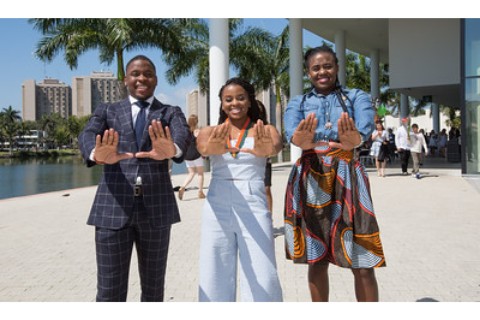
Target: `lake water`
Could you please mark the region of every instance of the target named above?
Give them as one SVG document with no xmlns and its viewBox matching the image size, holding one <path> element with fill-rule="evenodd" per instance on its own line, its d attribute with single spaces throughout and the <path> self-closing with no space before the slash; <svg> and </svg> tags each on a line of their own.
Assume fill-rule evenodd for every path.
<svg viewBox="0 0 480 320">
<path fill-rule="evenodd" d="M 23 160 L 15 159 L 0 159 L 0 199 L 4 199 L 14 197 L 70 189 L 95 185 L 98 183 L 103 166 L 95 166 L 91 168 L 87 168 L 82 162 L 81 158 L 76 156 L 65 156 L 52 159 L 27 159 Z M 172 174 L 181 174 L 187 172 L 184 162 L 180 164 L 174 164 L 172 170 Z"/>
</svg>

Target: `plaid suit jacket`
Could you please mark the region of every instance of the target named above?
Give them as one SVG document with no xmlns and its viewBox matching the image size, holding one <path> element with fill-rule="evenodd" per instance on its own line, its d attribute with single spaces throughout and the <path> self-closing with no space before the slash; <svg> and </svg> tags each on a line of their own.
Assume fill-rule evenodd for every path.
<svg viewBox="0 0 480 320">
<path fill-rule="evenodd" d="M 143 191 L 143 201 L 151 223 L 155 226 L 165 226 L 181 221 L 173 189 L 169 172 L 168 160 L 159 161 L 150 159 L 140 159 L 134 158 L 121 161 L 112 165 L 104 165 L 103 173 L 97 190 L 87 223 L 95 226 L 112 229 L 120 229 L 125 225 L 132 214 L 134 202 L 134 185 L 138 176 L 142 177 Z M 175 144 L 185 153 L 191 138 L 190 132 L 183 112 L 179 107 L 166 105 L 155 99 L 150 107 L 147 124 L 142 137 L 141 150 L 137 148 L 132 118 L 131 105 L 129 99 L 111 104 L 104 104 L 99 106 L 79 136 L 79 145 L 82 156 L 87 166 L 96 165 L 89 158 L 95 146 L 95 137 L 111 127 L 119 133 L 118 153 L 145 151 L 151 150 L 151 142 L 147 128 L 153 119 L 161 120 L 162 124 L 169 127 Z M 183 158 L 173 158 L 174 161 L 179 163 L 183 161 Z"/>
</svg>

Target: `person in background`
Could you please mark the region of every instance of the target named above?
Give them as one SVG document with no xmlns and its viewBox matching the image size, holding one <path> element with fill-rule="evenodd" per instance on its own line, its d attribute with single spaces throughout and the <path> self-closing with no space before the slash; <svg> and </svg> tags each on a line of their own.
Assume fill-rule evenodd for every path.
<svg viewBox="0 0 480 320">
<path fill-rule="evenodd" d="M 410 150 L 409 133 L 407 132 L 407 128 L 409 121 L 409 117 L 405 117 L 401 119 L 401 124 L 396 132 L 395 138 L 395 142 L 397 149 L 398 154 L 400 155 L 402 175 L 408 175 L 408 168 L 410 156 Z"/>
<path fill-rule="evenodd" d="M 185 160 L 186 165 L 188 172 L 188 174 L 183 184 L 180 188 L 178 192 L 178 196 L 180 200 L 182 200 L 187 187 L 194 177 L 196 173 L 198 177 L 198 189 L 199 187 L 198 196 L 199 199 L 204 199 L 205 195 L 203 191 L 204 181 L 204 162 L 203 158 L 200 153 L 196 150 L 196 138 L 199 134 L 198 121 L 198 115 L 193 114 L 188 117 L 188 124 L 193 137 L 193 140 L 189 147 L 187 151 L 186 156 L 190 153 L 193 154 L 198 155 L 198 158 L 190 160 Z"/>
<path fill-rule="evenodd" d="M 392 128 L 388 128 L 388 137 L 389 143 L 388 147 L 389 151 L 388 156 L 389 154 L 389 158 L 388 162 L 390 163 L 395 160 L 397 155 L 396 154 L 395 135 Z"/>
<path fill-rule="evenodd" d="M 358 301 L 379 301 L 379 293 L 374 268 L 386 266 L 378 224 L 374 213 L 368 177 L 364 167 L 354 156 L 354 149 L 359 148 L 370 136 L 374 129 L 374 118 L 375 112 L 369 95 L 359 89 L 343 90 L 337 79 L 339 67 L 335 52 L 329 47 L 325 45 L 307 50 L 304 57 L 305 67 L 313 87 L 308 93 L 293 98 L 288 104 L 284 117 L 287 140 L 302 149 L 302 155 L 293 166 L 288 181 L 285 198 L 285 237 L 287 258 L 295 262 L 308 264 L 308 282 L 312 301 L 329 301 L 329 282 L 328 269 L 330 264 L 350 269 L 354 277 L 355 294 Z"/>
<path fill-rule="evenodd" d="M 268 207 L 270 212 L 273 213 L 273 198 L 271 190 L 272 181 L 271 183 L 272 173 L 272 162 L 270 157 L 268 157 L 266 162 L 265 173 L 265 178 L 264 180 L 267 199 Z M 267 114 L 266 109 L 264 105 L 261 101 L 257 100 L 258 105 L 259 107 L 260 115 L 260 119 L 263 121 L 264 125 L 268 125 L 269 123 L 267 119 Z"/>
<path fill-rule="evenodd" d="M 180 163 L 190 141 L 190 135 L 184 115 L 181 108 L 163 104 L 154 97 L 157 82 L 156 69 L 152 61 L 144 55 L 139 55 L 132 58 L 126 65 L 125 83 L 129 94 L 128 98 L 112 104 L 103 104 L 96 108 L 91 118 L 79 136 L 79 148 L 87 166 L 103 165 L 103 172 L 88 219 L 88 224 L 95 226 L 95 237 L 97 264 L 97 301 L 126 301 L 132 251 L 134 244 L 137 252 L 141 291 L 141 301 L 163 301 L 165 277 L 170 237 L 171 225 L 180 221 L 179 213 L 169 173 L 168 158 Z"/>
<path fill-rule="evenodd" d="M 428 144 L 429 150 L 429 154 L 432 155 L 430 156 L 434 158 L 438 148 L 438 136 L 435 131 L 435 130 L 432 129 L 430 133 Z"/>
<path fill-rule="evenodd" d="M 426 143 L 425 146 L 422 146 L 422 151 L 419 158 L 419 163 L 420 167 L 424 165 L 423 164 L 425 160 L 425 158 L 428 154 L 428 147 L 427 137 L 424 129 L 419 129 L 419 134 L 420 132 L 423 136 Z"/>
<path fill-rule="evenodd" d="M 418 126 L 415 122 L 412 126 L 412 131 L 410 134 L 410 150 L 413 161 L 413 166 L 412 177 L 419 179 L 421 178 L 419 171 L 422 152 L 422 148 L 428 151 L 425 138 L 422 132 L 420 132 Z"/>
<path fill-rule="evenodd" d="M 446 158 L 447 152 L 446 153 L 447 147 L 447 134 L 446 129 L 442 129 L 439 134 L 438 137 L 438 146 L 439 156 L 445 158 Z"/>
<path fill-rule="evenodd" d="M 201 154 L 210 158 L 212 170 L 209 189 L 202 213 L 200 253 L 199 300 L 215 302 L 224 301 L 236 301 L 237 271 L 240 279 L 240 297 L 242 301 L 282 301 L 282 292 L 277 272 L 274 245 L 272 215 L 268 208 L 265 191 L 264 178 L 266 159 L 280 151 L 282 147 L 282 141 L 275 127 L 264 124 L 260 117 L 260 113 L 253 85 L 239 78 L 231 78 L 222 87 L 219 93 L 220 101 L 220 113 L 218 125 L 202 128 L 197 139 L 197 146 Z"/>
<path fill-rule="evenodd" d="M 372 133 L 371 138 L 373 142 L 370 151 L 371 156 L 375 157 L 376 166 L 377 172 L 378 177 L 385 177 L 386 158 L 388 151 L 388 134 L 385 130 L 383 124 L 380 122 L 376 122 L 376 130 Z"/>
</svg>

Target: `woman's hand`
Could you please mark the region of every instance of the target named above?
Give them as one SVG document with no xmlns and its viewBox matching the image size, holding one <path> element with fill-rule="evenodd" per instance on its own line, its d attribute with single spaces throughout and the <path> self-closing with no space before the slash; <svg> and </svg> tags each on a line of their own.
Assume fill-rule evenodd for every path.
<svg viewBox="0 0 480 320">
<path fill-rule="evenodd" d="M 315 133 L 318 123 L 318 119 L 316 118 L 314 113 L 310 113 L 305 119 L 301 120 L 299 124 L 294 132 L 292 137 L 291 142 L 303 150 L 307 150 L 315 148 L 316 145 L 314 141 Z"/>
<path fill-rule="evenodd" d="M 339 143 L 337 142 L 330 142 L 329 145 L 335 148 L 340 148 L 348 151 L 354 149 L 358 145 L 359 145 L 362 139 L 360 134 L 356 128 L 355 124 L 352 118 L 349 117 L 348 113 L 343 112 L 337 122 Z"/>
<path fill-rule="evenodd" d="M 254 149 L 247 148 L 243 148 L 239 150 L 242 152 L 247 152 L 259 157 L 267 157 L 272 156 L 278 153 L 281 148 L 281 141 L 277 133 L 276 129 L 271 130 L 272 126 L 265 126 L 261 120 L 258 120 L 252 129 L 253 130 L 254 144 Z"/>
<path fill-rule="evenodd" d="M 227 139 L 229 139 L 230 126 L 227 122 L 223 122 L 225 123 L 215 126 L 211 127 L 202 128 L 197 138 L 197 148 L 200 153 L 204 156 L 213 155 L 219 155 L 223 154 L 227 152 L 239 152 L 238 148 L 228 148 L 227 143 Z"/>
</svg>

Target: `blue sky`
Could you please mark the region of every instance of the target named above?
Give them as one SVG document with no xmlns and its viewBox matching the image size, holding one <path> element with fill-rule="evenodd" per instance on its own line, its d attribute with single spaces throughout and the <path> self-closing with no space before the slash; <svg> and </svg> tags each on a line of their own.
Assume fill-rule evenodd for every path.
<svg viewBox="0 0 480 320">
<path fill-rule="evenodd" d="M 0 18 L 0 41 L 2 48 L 0 67 L 4 76 L 4 80 L 0 86 L 0 111 L 10 106 L 17 110 L 22 111 L 22 84 L 25 80 L 32 79 L 39 83 L 46 77 L 55 78 L 71 86 L 73 76 L 88 76 L 93 71 L 111 71 L 115 73 L 115 61 L 112 65 L 100 64 L 97 51 L 90 51 L 80 56 L 77 69 L 71 70 L 65 63 L 61 54 L 57 55 L 53 61 L 45 63 L 34 57 L 33 53 L 38 42 L 42 37 L 41 33 L 33 29 L 32 25 L 28 23 L 28 19 L 16 18 Z M 136 54 L 142 53 L 152 58 L 156 64 L 159 81 L 155 95 L 166 103 L 185 106 L 185 95 L 197 87 L 192 77 L 184 78 L 175 86 L 169 86 L 166 82 L 164 75 L 166 68 L 161 61 L 160 51 L 156 50 L 141 51 L 126 53 L 125 62 Z M 288 23 L 287 19 L 274 18 L 266 19 L 245 19 L 243 27 L 254 26 L 262 27 L 276 35 L 280 34 L 283 29 Z M 307 34 L 304 40 L 311 44 L 320 44 L 320 38 Z"/>
<path fill-rule="evenodd" d="M 0 87 L 0 110 L 9 106 L 21 111 L 22 107 L 22 92 L 21 87 L 24 80 L 33 79 L 38 83 L 46 77 L 56 78 L 71 86 L 72 76 L 88 76 L 93 71 L 115 71 L 115 65 L 106 65 L 99 62 L 96 52 L 87 52 L 79 58 L 77 70 L 70 70 L 63 61 L 63 57 L 59 55 L 50 63 L 44 63 L 36 59 L 33 55 L 36 43 L 41 39 L 41 34 L 33 29 L 25 17 L 94 17 L 98 18 L 117 17 L 163 17 L 167 18 L 180 17 L 189 18 L 200 17 L 207 18 L 230 17 L 234 18 L 247 17 L 246 25 L 257 25 L 277 35 L 288 22 L 284 17 L 295 18 L 358 18 L 362 17 L 377 18 L 427 18 L 433 14 L 437 17 L 476 17 L 478 13 L 462 3 L 471 5 L 471 0 L 457 0 L 457 5 L 452 7 L 450 2 L 437 2 L 433 11 L 429 1 L 421 2 L 410 0 L 403 0 L 401 6 L 396 5 L 396 0 L 378 6 L 379 0 L 344 0 L 340 3 L 305 0 L 298 2 L 287 0 L 266 1 L 246 0 L 226 4 L 215 0 L 179 0 L 166 6 L 157 0 L 146 0 L 139 4 L 123 0 L 118 0 L 114 2 L 93 0 L 84 0 L 75 7 L 66 7 L 63 0 L 18 0 L 10 3 L 7 9 L 4 5 L 0 13 L 0 68 L 3 78 Z M 141 51 L 156 62 L 159 79 L 156 95 L 166 103 L 184 106 L 186 93 L 197 87 L 192 78 L 184 78 L 174 87 L 167 85 L 164 77 L 165 67 L 161 64 L 160 51 Z M 314 46 L 320 44 L 321 39 L 304 31 L 304 45 Z M 139 52 L 133 52 L 125 55 L 126 61 Z"/>
</svg>

